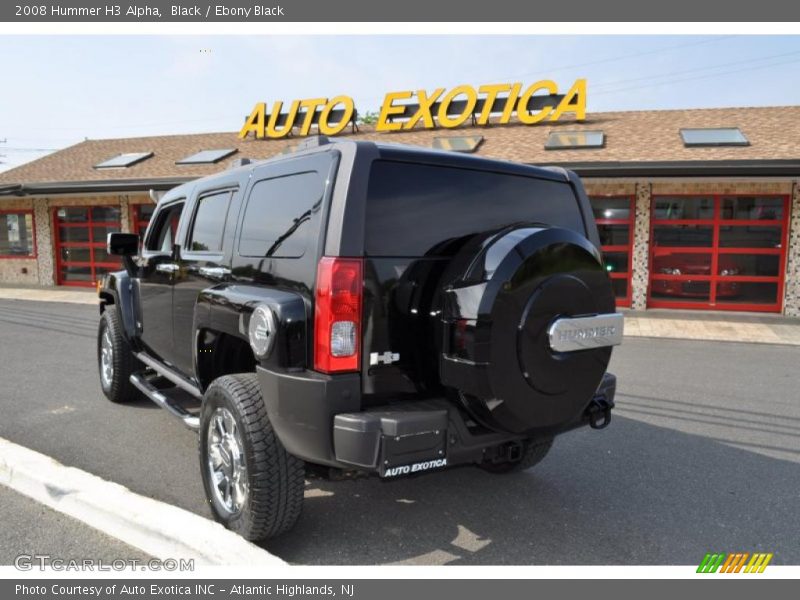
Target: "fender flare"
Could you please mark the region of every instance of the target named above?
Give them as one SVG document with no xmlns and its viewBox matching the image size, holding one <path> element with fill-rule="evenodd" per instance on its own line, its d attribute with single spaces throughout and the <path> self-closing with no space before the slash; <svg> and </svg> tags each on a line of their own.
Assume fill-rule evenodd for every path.
<svg viewBox="0 0 800 600">
<path fill-rule="evenodd" d="M 137 346 L 136 342 L 138 338 L 139 330 L 137 324 L 138 302 L 139 295 L 138 280 L 130 277 L 126 271 L 119 271 L 104 275 L 101 281 L 99 295 L 101 300 L 99 309 L 101 314 L 107 309 L 110 303 L 115 306 L 123 326 L 123 335 L 131 345 Z M 104 299 L 104 295 L 112 297 L 112 303 Z"/>
</svg>

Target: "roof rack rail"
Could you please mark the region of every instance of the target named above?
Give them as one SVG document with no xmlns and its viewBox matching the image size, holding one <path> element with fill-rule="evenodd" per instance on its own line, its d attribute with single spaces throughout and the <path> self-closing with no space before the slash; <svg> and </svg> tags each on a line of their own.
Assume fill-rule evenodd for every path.
<svg viewBox="0 0 800 600">
<path fill-rule="evenodd" d="M 308 137 L 299 143 L 295 149 L 295 151 L 299 151 L 318 147 L 332 143 L 329 137 L 325 135 L 314 135 Z"/>
<path fill-rule="evenodd" d="M 252 164 L 252 159 L 245 157 L 242 157 L 231 160 L 229 164 L 229 169 L 233 169 L 247 165 Z"/>
</svg>

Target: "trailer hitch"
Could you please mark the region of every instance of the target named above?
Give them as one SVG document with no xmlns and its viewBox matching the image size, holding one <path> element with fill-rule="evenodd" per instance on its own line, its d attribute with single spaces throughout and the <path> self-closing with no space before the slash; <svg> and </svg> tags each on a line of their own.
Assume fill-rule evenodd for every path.
<svg viewBox="0 0 800 600">
<path fill-rule="evenodd" d="M 611 420 L 611 411 L 615 404 L 613 399 L 609 399 L 604 395 L 595 395 L 586 411 L 589 420 L 589 424 L 592 429 L 602 429 L 608 426 Z"/>
</svg>

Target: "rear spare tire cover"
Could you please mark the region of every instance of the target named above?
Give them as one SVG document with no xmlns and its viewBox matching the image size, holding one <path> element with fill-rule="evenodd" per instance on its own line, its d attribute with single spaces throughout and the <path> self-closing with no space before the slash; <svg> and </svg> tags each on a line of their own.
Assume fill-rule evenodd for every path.
<svg viewBox="0 0 800 600">
<path fill-rule="evenodd" d="M 477 420 L 496 430 L 520 433 L 565 426 L 579 419 L 600 383 L 611 356 L 611 347 L 602 347 L 570 352 L 557 352 L 550 347 L 547 328 L 559 317 L 573 317 L 614 312 L 615 302 L 610 280 L 603 266 L 599 252 L 586 238 L 570 230 L 529 225 L 517 226 L 477 236 L 455 256 L 442 279 L 442 321 L 444 328 L 440 369 L 443 384 L 459 390 L 462 401 Z"/>
</svg>

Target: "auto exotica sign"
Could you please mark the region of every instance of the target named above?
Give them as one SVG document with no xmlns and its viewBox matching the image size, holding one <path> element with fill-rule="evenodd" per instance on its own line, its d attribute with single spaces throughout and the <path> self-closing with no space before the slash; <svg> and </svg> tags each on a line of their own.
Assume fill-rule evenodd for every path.
<svg viewBox="0 0 800 600">
<path fill-rule="evenodd" d="M 525 87 L 520 83 L 482 85 L 477 87 L 462 85 L 450 89 L 438 88 L 432 91 L 421 90 L 389 92 L 385 96 L 375 124 L 376 131 L 398 131 L 416 128 L 455 128 L 471 120 L 472 125 L 487 125 L 494 116 L 493 123 L 509 124 L 513 116 L 519 123 L 529 125 L 545 121 L 558 121 L 565 114 L 573 114 L 578 121 L 585 120 L 586 104 L 586 79 L 578 79 L 565 94 L 559 94 L 557 84 L 550 80 L 542 80 Z M 315 98 L 292 101 L 287 111 L 283 112 L 283 101 L 275 101 L 269 113 L 265 102 L 256 103 L 239 134 L 242 139 L 252 134 L 257 138 L 283 138 L 292 133 L 305 136 L 316 126 L 319 133 L 325 135 L 338 135 L 349 125 L 355 128 L 358 115 L 352 97 L 342 95 L 332 98 Z"/>
</svg>

